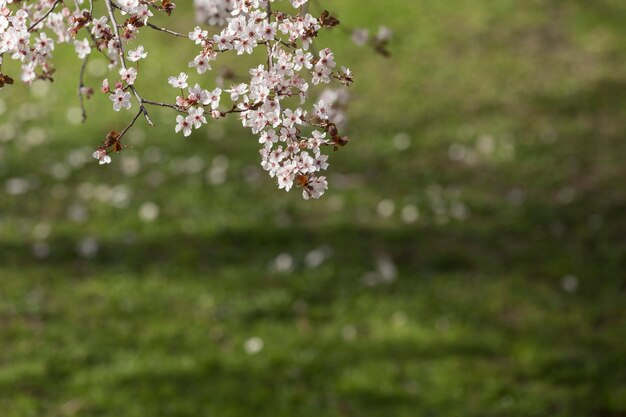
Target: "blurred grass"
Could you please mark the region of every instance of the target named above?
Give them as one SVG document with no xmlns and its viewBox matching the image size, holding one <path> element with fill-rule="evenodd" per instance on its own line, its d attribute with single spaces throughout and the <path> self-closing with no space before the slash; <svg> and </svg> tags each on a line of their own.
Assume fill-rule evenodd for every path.
<svg viewBox="0 0 626 417">
<path fill-rule="evenodd" d="M 56 50 L 61 76 L 50 88 L 13 86 L 0 92 L 0 309 L 0 417 L 61 416 L 438 416 L 626 416 L 626 311 L 624 306 L 626 265 L 626 179 L 624 123 L 626 119 L 626 4 L 620 0 L 442 1 L 335 1 L 328 5 L 350 26 L 389 25 L 396 33 L 390 61 L 355 47 L 342 34 L 322 38 L 357 73 L 350 110 L 350 146 L 332 156 L 329 193 L 320 201 L 302 202 L 298 194 L 279 192 L 258 167 L 257 141 L 234 123 L 215 123 L 186 140 L 173 132 L 173 114 L 155 109 L 156 130 L 141 125 L 130 139 L 133 146 L 106 168 L 96 166 L 89 155 L 108 130 L 123 128 L 131 114 L 113 114 L 105 97 L 90 100 L 87 126 L 71 124 L 76 115 L 74 56 Z M 165 37 L 146 42 L 153 66 L 138 86 L 154 99 L 171 99 L 162 81 L 184 69 L 193 51 Z M 94 64 L 88 80 L 97 87 L 101 78 Z M 165 24 L 183 29 L 185 15 Z"/>
</svg>

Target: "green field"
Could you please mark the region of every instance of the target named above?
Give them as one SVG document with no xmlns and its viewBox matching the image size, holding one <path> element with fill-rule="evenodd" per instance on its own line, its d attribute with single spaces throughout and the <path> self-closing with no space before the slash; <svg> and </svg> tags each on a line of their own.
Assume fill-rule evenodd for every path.
<svg viewBox="0 0 626 417">
<path fill-rule="evenodd" d="M 77 57 L 57 47 L 58 77 L 52 85 L 12 86 L 0 90 L 0 417 L 253 417 L 412 417 L 447 416 L 626 417 L 626 3 L 622 0 L 335 0 L 324 2 L 350 27 L 390 26 L 395 33 L 390 60 L 354 46 L 341 31 L 321 37 L 356 74 L 349 111 L 349 146 L 331 156 L 328 193 L 319 201 L 302 201 L 299 192 L 280 192 L 260 167 L 256 139 L 234 121 L 213 122 L 187 139 L 174 133 L 174 113 L 155 108 L 156 129 L 140 121 L 128 139 L 132 148 L 115 157 L 111 166 L 99 167 L 90 155 L 111 129 L 121 130 L 134 113 L 114 113 L 106 96 L 89 100 L 87 125 L 77 124 Z M 157 33 L 142 41 L 150 53 L 137 87 L 153 100 L 173 99 L 165 78 L 184 70 L 195 49 Z M 154 21 L 183 31 L 189 18 L 179 0 L 178 17 Z M 105 64 L 89 65 L 87 82 L 98 87 Z M 234 59 L 226 58 L 226 64 L 242 71 Z"/>
</svg>

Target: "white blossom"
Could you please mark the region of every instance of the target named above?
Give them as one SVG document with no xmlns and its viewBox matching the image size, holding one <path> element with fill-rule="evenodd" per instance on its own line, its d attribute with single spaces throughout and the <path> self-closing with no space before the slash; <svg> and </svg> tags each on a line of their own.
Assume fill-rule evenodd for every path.
<svg viewBox="0 0 626 417">
<path fill-rule="evenodd" d="M 113 103 L 113 109 L 116 111 L 120 111 L 121 108 L 127 109 L 131 109 L 130 97 L 131 99 L 131 94 L 122 90 L 122 89 L 118 88 L 109 98 Z"/>
<path fill-rule="evenodd" d="M 176 118 L 177 125 L 176 123 L 175 132 L 177 133 L 181 131 L 182 131 L 184 136 L 186 137 L 190 135 L 191 135 L 193 123 L 193 120 L 189 118 L 189 116 L 185 117 L 179 114 Z"/>
<path fill-rule="evenodd" d="M 83 41 L 78 41 L 78 40 L 74 42 L 75 50 L 77 54 L 80 59 L 84 59 L 85 57 L 91 53 L 91 48 L 88 40 L 86 39 L 81 40 Z"/>
<path fill-rule="evenodd" d="M 168 82 L 172 87 L 176 88 L 183 89 L 188 87 L 187 81 L 188 77 L 188 75 L 183 72 L 182 72 L 177 76 L 171 76 L 168 78 Z"/>
<path fill-rule="evenodd" d="M 136 49 L 128 51 L 128 59 L 132 62 L 136 62 L 147 57 L 147 53 L 144 49 L 144 47 L 140 45 Z"/>
</svg>

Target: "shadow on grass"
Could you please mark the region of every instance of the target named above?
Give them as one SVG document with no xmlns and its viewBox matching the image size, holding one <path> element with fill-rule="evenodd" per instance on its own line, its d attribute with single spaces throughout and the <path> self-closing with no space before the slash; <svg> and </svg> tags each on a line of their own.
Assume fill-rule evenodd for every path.
<svg viewBox="0 0 626 417">
<path fill-rule="evenodd" d="M 548 96 L 540 97 L 535 100 L 535 104 L 539 113 L 546 113 L 556 117 L 561 116 L 569 117 L 578 116 L 596 117 L 601 116 L 608 118 L 618 116 L 626 111 L 626 79 L 615 79 L 605 78 L 589 85 L 584 88 L 569 94 L 565 93 L 559 96 Z"/>
<path fill-rule="evenodd" d="M 592 275 L 601 280 L 617 278 L 626 268 L 626 245 L 622 233 L 626 225 L 622 216 L 624 207 L 619 202 L 603 201 L 604 209 L 593 210 L 594 204 L 585 202 L 554 207 L 535 201 L 527 204 L 512 216 L 497 220 L 497 213 L 477 213 L 472 222 L 451 224 L 441 227 L 430 225 L 381 228 L 345 225 L 336 227 L 272 229 L 264 226 L 246 229 L 226 229 L 210 235 L 173 234 L 155 237 L 129 233 L 114 240 L 98 239 L 99 251 L 93 259 L 81 259 L 77 249 L 81 238 L 76 236 L 55 236 L 47 242 L 51 251 L 49 257 L 37 261 L 28 242 L 0 241 L 0 263 L 16 266 L 37 262 L 44 266 L 74 266 L 77 273 L 98 269 L 139 272 L 159 268 L 170 271 L 208 271 L 227 266 L 244 266 L 266 270 L 269 262 L 284 251 L 302 259 L 308 251 L 327 244 L 333 250 L 333 257 L 339 266 L 350 266 L 360 270 L 374 267 L 376 256 L 389 255 L 404 274 L 433 274 L 455 272 L 491 273 L 514 272 L 536 277 L 558 277 L 573 272 Z M 588 222 L 595 216 L 602 218 L 604 224 L 597 228 Z"/>
</svg>

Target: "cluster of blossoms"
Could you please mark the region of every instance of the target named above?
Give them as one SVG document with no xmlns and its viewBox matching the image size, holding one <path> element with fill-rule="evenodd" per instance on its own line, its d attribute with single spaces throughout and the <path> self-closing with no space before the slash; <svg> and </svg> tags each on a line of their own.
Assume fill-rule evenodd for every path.
<svg viewBox="0 0 626 417">
<path fill-rule="evenodd" d="M 211 26 L 225 26 L 227 22 L 227 18 L 230 17 L 233 7 L 233 0 L 194 0 L 194 5 L 197 19 L 199 23 L 205 23 Z"/>
<path fill-rule="evenodd" d="M 354 43 L 359 46 L 369 45 L 377 52 L 384 56 L 389 56 L 390 54 L 387 48 L 390 41 L 393 35 L 392 31 L 388 28 L 384 26 L 381 26 L 375 35 L 371 35 L 368 29 L 362 28 L 353 29 L 351 36 Z"/>
<path fill-rule="evenodd" d="M 50 61 L 56 43 L 72 43 L 79 58 L 83 60 L 79 93 L 85 118 L 83 99 L 93 92 L 83 84 L 84 65 L 94 51 L 104 56 L 115 71 L 115 80 L 103 79 L 100 91 L 109 95 L 114 111 L 138 109 L 128 126 L 120 132 L 112 131 L 92 156 L 102 164 L 111 163 L 110 152 L 123 150 L 122 138 L 142 115 L 149 124 L 153 124 L 148 111 L 149 106 L 167 107 L 177 112 L 174 130 L 186 136 L 207 123 L 207 118 L 218 119 L 234 115 L 257 136 L 260 145 L 261 165 L 278 184 L 279 188 L 288 191 L 295 186 L 301 188 L 304 199 L 320 197 L 327 188 L 326 178 L 321 174 L 329 167 L 323 149 L 336 149 L 348 143 L 348 138 L 339 134 L 338 113 L 340 97 L 326 93 L 326 99 L 310 100 L 311 86 L 329 84 L 333 79 L 347 87 L 354 81 L 351 71 L 336 64 L 333 52 L 327 48 L 317 49 L 312 45 L 320 30 L 337 26 L 340 22 L 325 11 L 317 18 L 307 12 L 307 0 L 194 0 L 198 20 L 222 28 L 214 33 L 197 26 L 187 35 L 152 24 L 154 13 L 170 15 L 176 8 L 172 0 L 40 0 L 34 1 L 0 0 L 0 66 L 5 55 L 20 62 L 22 82 L 30 83 L 37 79 L 51 79 L 54 71 Z M 197 55 L 189 62 L 189 68 L 202 75 L 210 71 L 219 54 L 231 52 L 237 55 L 252 54 L 259 46 L 264 52 L 264 62 L 250 69 L 248 81 L 221 88 L 217 86 L 207 89 L 199 83 L 190 86 L 188 73 L 169 76 L 168 82 L 178 92 L 169 103 L 152 101 L 143 97 L 136 87 L 139 74 L 139 62 L 147 58 L 148 54 L 141 45 L 129 46 L 145 27 L 194 42 L 198 49 Z M 293 12 L 273 10 L 273 3 L 284 3 L 293 7 Z M 0 86 L 14 81 L 9 76 L 0 73 Z M 102 7 L 100 16 L 94 10 L 94 4 Z"/>
</svg>

